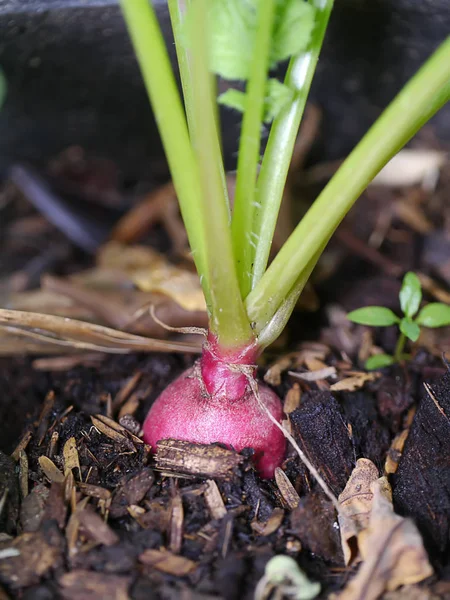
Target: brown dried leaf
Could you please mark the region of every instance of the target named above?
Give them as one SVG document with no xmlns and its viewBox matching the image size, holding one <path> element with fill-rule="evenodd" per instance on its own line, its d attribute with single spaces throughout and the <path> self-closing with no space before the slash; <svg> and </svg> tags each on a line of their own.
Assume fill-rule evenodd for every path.
<svg viewBox="0 0 450 600">
<path fill-rule="evenodd" d="M 60 352 L 63 347 L 64 352 L 86 350 L 117 354 L 126 354 L 137 351 L 152 352 L 175 352 L 198 353 L 201 348 L 197 344 L 181 342 L 160 340 L 136 335 L 90 323 L 62 317 L 39 313 L 0 309 L 0 354 L 9 355 L 14 354 Z"/>
<path fill-rule="evenodd" d="M 369 526 L 364 537 L 359 539 L 360 551 L 364 561 L 356 575 L 339 595 L 337 600 L 375 600 L 381 596 L 384 591 L 392 591 L 403 585 L 409 585 L 420 582 L 432 575 L 433 571 L 424 548 L 422 539 L 414 523 L 410 520 L 395 514 L 390 497 L 391 492 L 389 484 L 386 478 L 382 477 L 372 483 L 369 491 L 373 494 L 372 505 L 372 510 L 369 521 Z"/>
<path fill-rule="evenodd" d="M 162 572 L 177 576 L 183 576 L 187 575 L 196 569 L 197 565 L 195 562 L 189 559 L 179 556 L 173 554 L 167 550 L 157 550 L 147 549 L 140 555 L 139 560 L 146 565 L 151 566 Z"/>
<path fill-rule="evenodd" d="M 353 374 L 349 377 L 347 377 L 335 383 L 330 386 L 330 391 L 355 391 L 362 388 L 365 384 L 369 382 L 374 381 L 379 378 L 382 374 L 375 372 L 358 372 Z"/>
<path fill-rule="evenodd" d="M 362 458 L 358 460 L 354 469 L 343 491 L 338 498 L 341 506 L 341 510 L 338 517 L 340 527 L 342 548 L 344 555 L 345 562 L 347 565 L 356 560 L 360 559 L 358 549 L 359 536 L 364 534 L 368 527 L 371 511 L 373 495 L 370 489 L 371 484 L 378 479 L 379 475 L 377 467 L 370 460 Z"/>
<path fill-rule="evenodd" d="M 100 251 L 98 258 L 98 264 L 103 267 L 118 268 L 127 273 L 139 289 L 148 292 L 157 292 L 169 297 L 186 310 L 191 311 L 206 311 L 206 304 L 198 276 L 193 272 L 174 265 L 168 262 L 165 257 L 149 247 L 143 246 L 126 246 L 116 242 L 109 242 Z"/>
</svg>

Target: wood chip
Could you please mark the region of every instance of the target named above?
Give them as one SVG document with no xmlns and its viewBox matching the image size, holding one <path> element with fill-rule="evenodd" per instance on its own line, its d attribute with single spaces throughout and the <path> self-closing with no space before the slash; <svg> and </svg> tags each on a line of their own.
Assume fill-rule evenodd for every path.
<svg viewBox="0 0 450 600">
<path fill-rule="evenodd" d="M 227 513 L 227 511 L 219 489 L 215 481 L 213 480 L 207 480 L 207 486 L 204 493 L 205 501 L 213 519 L 220 519 L 224 517 Z"/>
<path fill-rule="evenodd" d="M 78 520 L 82 533 L 95 542 L 107 546 L 111 546 L 119 542 L 119 537 L 100 516 L 88 507 L 84 510 L 78 512 Z"/>
<path fill-rule="evenodd" d="M 139 556 L 139 560 L 143 563 L 165 573 L 176 576 L 183 576 L 187 575 L 196 569 L 197 565 L 194 561 L 174 554 L 166 550 L 159 550 L 147 549 Z"/>
<path fill-rule="evenodd" d="M 15 553 L 0 561 L 0 577 L 3 583 L 7 584 L 13 589 L 27 587 L 38 583 L 42 576 L 46 575 L 52 568 L 56 568 L 62 564 L 62 556 L 63 546 L 60 534 L 55 526 L 52 530 L 47 530 L 45 535 L 40 531 L 33 533 L 23 533 L 12 541 L 0 543 L 0 550 L 13 549 Z"/>
<path fill-rule="evenodd" d="M 284 401 L 284 405 L 283 409 L 285 414 L 289 414 L 300 406 L 301 394 L 301 389 L 298 383 L 294 383 L 292 387 L 288 391 Z"/>
<path fill-rule="evenodd" d="M 65 478 L 63 474 L 53 462 L 53 461 L 45 456 L 40 456 L 38 460 L 40 466 L 46 477 L 52 482 L 63 483 Z M 79 464 L 75 465 L 79 468 Z M 67 465 L 65 468 L 68 469 Z"/>
<path fill-rule="evenodd" d="M 76 445 L 76 440 L 73 436 L 67 440 L 64 446 L 63 450 L 64 464 L 64 476 L 67 477 L 68 473 L 72 473 L 72 469 L 77 469 L 79 478 L 81 481 L 81 470 L 78 453 Z"/>
<path fill-rule="evenodd" d="M 280 508 L 275 508 L 266 522 L 262 522 L 254 521 L 251 524 L 252 529 L 260 536 L 268 536 L 274 533 L 278 530 L 282 523 L 284 518 L 284 510 Z"/>
<path fill-rule="evenodd" d="M 297 492 L 294 487 L 285 473 L 281 468 L 277 467 L 275 470 L 275 480 L 281 495 L 287 507 L 291 510 L 295 509 L 299 504 L 300 498 Z"/>
<path fill-rule="evenodd" d="M 114 575 L 110 573 L 96 573 L 95 571 L 79 570 L 74 570 L 62 575 L 59 579 L 59 584 L 61 587 L 61 592 L 63 600 L 131 600 L 128 591 L 131 581 L 128 577 Z"/>
<path fill-rule="evenodd" d="M 216 445 L 211 445 L 195 444 L 185 441 L 169 439 L 163 440 L 158 443 L 155 459 L 156 463 L 158 469 L 165 472 L 186 475 L 201 476 L 213 479 L 218 478 L 228 478 L 232 477 L 236 468 L 243 462 L 244 458 L 235 452 Z"/>
<path fill-rule="evenodd" d="M 178 492 L 171 500 L 170 536 L 169 549 L 175 554 L 180 554 L 183 538 L 183 527 L 184 513 L 181 495 Z"/>
<path fill-rule="evenodd" d="M 114 491 L 110 509 L 110 515 L 115 518 L 127 515 L 129 505 L 137 505 L 142 501 L 154 482 L 154 475 L 150 468 L 145 468 L 130 478 L 131 477 L 124 477 Z"/>
<path fill-rule="evenodd" d="M 107 501 L 111 499 L 112 495 L 110 491 L 106 489 L 99 486 L 85 483 L 78 483 L 77 486 L 80 491 L 86 496 L 89 496 L 94 498 L 101 499 Z"/>
</svg>

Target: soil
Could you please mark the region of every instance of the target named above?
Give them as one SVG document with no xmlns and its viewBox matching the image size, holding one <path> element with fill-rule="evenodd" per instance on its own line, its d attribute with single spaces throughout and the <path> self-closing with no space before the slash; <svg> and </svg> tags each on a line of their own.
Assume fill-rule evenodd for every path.
<svg viewBox="0 0 450 600">
<path fill-rule="evenodd" d="M 277 480 L 261 480 L 253 468 L 250 449 L 238 454 L 219 446 L 199 447 L 169 442 L 154 457 L 139 437 L 140 426 L 151 404 L 170 381 L 196 359 L 191 355 L 133 353 L 128 355 L 103 355 L 96 361 L 87 353 L 78 365 L 41 370 L 36 356 L 4 356 L 0 361 L 0 600 L 10 598 L 42 600 L 165 599 L 243 600 L 252 598 L 268 561 L 278 553 L 293 557 L 311 581 L 320 581 L 323 599 L 343 589 L 357 568 L 345 567 L 335 509 L 306 470 L 294 450 L 290 449 Z M 371 459 L 381 473 L 387 468 L 397 514 L 411 517 L 418 527 L 436 574 L 419 585 L 386 593 L 384 598 L 450 598 L 450 373 L 442 354 L 450 345 L 450 327 L 434 331 L 414 346 L 410 363 L 384 369 L 379 376 L 351 391 L 330 391 L 331 384 L 363 369 L 364 353 L 374 345 L 392 352 L 397 337 L 393 328 L 373 332 L 345 321 L 345 311 L 375 303 L 398 310 L 398 293 L 402 274 L 411 269 L 427 277 L 426 301 L 443 300 L 450 287 L 450 170 L 443 171 L 436 190 L 370 188 L 340 228 L 314 278 L 313 285 L 283 338 L 267 354 L 261 373 L 284 399 L 293 436 L 336 496 L 342 492 L 359 457 Z M 63 276 L 89 266 L 92 260 L 9 189 L 0 205 L 1 272 L 0 291 L 4 307 L 15 284 L 20 290 L 34 289 L 44 272 Z M 167 246 L 167 240 L 161 230 L 147 242 Z M 131 414 L 118 416 L 131 395 L 135 400 Z M 309 376 L 329 367 L 328 376 Z M 273 588 L 271 598 L 288 598 Z M 406 441 L 402 447 L 394 442 L 400 434 Z"/>
</svg>

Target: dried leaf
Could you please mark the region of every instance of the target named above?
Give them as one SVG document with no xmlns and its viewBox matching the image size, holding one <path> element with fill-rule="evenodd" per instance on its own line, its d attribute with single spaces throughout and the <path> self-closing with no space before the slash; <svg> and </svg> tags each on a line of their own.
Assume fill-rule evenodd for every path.
<svg viewBox="0 0 450 600">
<path fill-rule="evenodd" d="M 338 498 L 341 508 L 338 518 L 340 527 L 342 548 L 344 555 L 345 562 L 347 565 L 355 561 L 360 558 L 358 554 L 358 536 L 363 535 L 368 528 L 372 504 L 373 495 L 370 489 L 371 484 L 378 479 L 379 475 L 377 467 L 369 459 L 359 459 L 343 491 Z"/>
<path fill-rule="evenodd" d="M 151 566 L 162 572 L 177 576 L 186 576 L 198 567 L 195 562 L 184 557 L 175 555 L 166 550 L 157 550 L 147 549 L 140 555 L 139 560 L 146 565 Z"/>
<path fill-rule="evenodd" d="M 362 388 L 366 383 L 370 382 L 375 380 L 381 376 L 381 374 L 377 372 L 358 372 L 353 374 L 349 377 L 347 377 L 335 383 L 330 386 L 330 391 L 355 391 Z"/>
<path fill-rule="evenodd" d="M 149 247 L 141 246 L 126 246 L 116 242 L 110 242 L 102 248 L 98 257 L 98 262 L 100 266 L 119 268 L 128 274 L 137 287 L 143 291 L 160 293 L 169 297 L 187 311 L 206 311 L 206 304 L 198 276 L 192 272 L 169 263 L 164 256 Z"/>
<path fill-rule="evenodd" d="M 395 514 L 393 510 L 390 487 L 387 478 L 383 477 L 378 479 L 371 484 L 370 491 L 373 495 L 372 502 L 372 509 L 369 520 L 369 525 L 363 538 L 360 534 L 358 541 L 363 562 L 357 574 L 338 596 L 338 600 L 375 600 L 381 596 L 384 591 L 392 591 L 403 585 L 410 585 L 421 581 L 432 575 L 433 571 L 424 548 L 422 539 L 414 523 L 410 520 Z"/>
</svg>

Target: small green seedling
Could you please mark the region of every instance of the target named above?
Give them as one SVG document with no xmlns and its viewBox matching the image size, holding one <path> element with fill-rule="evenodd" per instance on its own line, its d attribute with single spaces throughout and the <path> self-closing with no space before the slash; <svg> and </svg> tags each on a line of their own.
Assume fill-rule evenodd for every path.
<svg viewBox="0 0 450 600">
<path fill-rule="evenodd" d="M 403 317 L 399 317 L 389 308 L 378 306 L 369 306 L 352 311 L 347 316 L 349 320 L 359 324 L 380 327 L 386 327 L 398 324 L 400 334 L 395 348 L 394 355 L 384 354 L 375 355 L 368 359 L 365 365 L 368 370 L 378 369 L 401 361 L 408 357 L 404 352 L 406 339 L 416 342 L 420 334 L 421 327 L 436 328 L 450 325 L 450 306 L 443 303 L 429 303 L 418 312 L 422 298 L 422 290 L 420 281 L 416 274 L 410 271 L 404 277 L 399 296 Z"/>
</svg>

